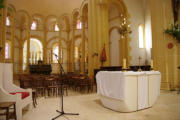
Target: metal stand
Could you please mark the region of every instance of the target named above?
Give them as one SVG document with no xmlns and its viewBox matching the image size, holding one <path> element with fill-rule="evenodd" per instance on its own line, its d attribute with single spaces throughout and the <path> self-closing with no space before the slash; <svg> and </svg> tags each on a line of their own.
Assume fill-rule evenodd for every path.
<svg viewBox="0 0 180 120">
<path fill-rule="evenodd" d="M 57 110 L 55 111 L 61 114 L 59 114 L 59 115 L 51 119 L 54 120 L 61 116 L 66 115 L 79 115 L 79 113 L 66 113 L 64 112 L 63 101 L 63 92 L 64 94 L 63 89 L 63 80 L 62 78 L 60 86 L 61 92 L 61 111 Z M 60 80 L 62 76 L 62 72 L 65 73 L 63 68 L 61 64 L 58 59 L 58 56 L 55 54 L 54 54 L 57 60 L 60 67 Z"/>
</svg>

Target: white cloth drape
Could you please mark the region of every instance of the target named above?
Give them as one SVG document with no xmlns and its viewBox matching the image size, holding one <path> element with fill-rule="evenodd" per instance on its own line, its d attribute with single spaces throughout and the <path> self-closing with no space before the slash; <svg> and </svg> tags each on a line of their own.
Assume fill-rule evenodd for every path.
<svg viewBox="0 0 180 120">
<path fill-rule="evenodd" d="M 132 78 L 134 78 L 131 80 L 135 80 L 137 81 L 135 85 L 136 85 L 137 95 L 136 95 L 138 100 L 137 102 L 138 110 L 143 109 L 148 107 L 149 103 L 149 95 L 150 93 L 155 95 L 156 96 L 158 96 L 160 92 L 160 82 L 161 77 L 160 72 L 156 71 L 152 71 L 134 72 L 130 71 L 126 72 L 118 71 L 101 71 L 96 74 L 97 87 L 97 93 L 104 96 L 120 100 L 124 101 L 125 99 L 128 95 L 126 95 L 126 91 L 124 91 L 129 89 L 124 87 L 126 86 L 127 87 L 133 86 L 133 85 L 129 83 L 131 85 L 126 85 L 127 83 L 126 81 Z M 151 83 L 158 89 L 156 89 L 153 94 L 152 92 L 152 89 L 149 88 L 149 76 L 152 75 L 158 75 L 157 80 L 157 81 Z M 130 76 L 128 79 L 127 76 Z M 153 79 L 152 77 L 151 79 Z M 151 87 L 153 87 L 152 85 Z"/>
</svg>

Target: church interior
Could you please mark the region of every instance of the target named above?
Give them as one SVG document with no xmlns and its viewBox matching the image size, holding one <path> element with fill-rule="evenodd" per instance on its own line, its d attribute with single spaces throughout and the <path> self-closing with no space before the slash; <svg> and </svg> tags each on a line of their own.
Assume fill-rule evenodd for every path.
<svg viewBox="0 0 180 120">
<path fill-rule="evenodd" d="M 126 120 L 180 120 L 180 36 L 180 0 L 50 0 L 0 0 L 0 120 L 7 120 L 11 119 L 20 120 L 59 120 L 69 119 L 76 120 L 117 120 L 121 119 Z M 62 117 L 52 118 L 58 115 L 57 108 L 63 111 Z M 80 115 L 68 115 L 64 114 L 64 110 L 68 112 L 76 112 Z"/>
</svg>

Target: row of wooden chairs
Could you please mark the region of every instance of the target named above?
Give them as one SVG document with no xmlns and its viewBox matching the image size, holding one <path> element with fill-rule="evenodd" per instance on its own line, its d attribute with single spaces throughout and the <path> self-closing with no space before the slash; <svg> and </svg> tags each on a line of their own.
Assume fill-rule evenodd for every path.
<svg viewBox="0 0 180 120">
<path fill-rule="evenodd" d="M 41 94 L 41 96 L 46 96 L 46 91 L 49 97 L 50 95 L 51 94 L 56 95 L 56 97 L 59 93 L 60 95 L 60 82 L 58 76 L 54 76 L 42 75 L 22 75 L 19 77 L 20 83 L 20 87 L 25 88 L 31 88 L 35 90 L 37 94 Z M 66 92 L 66 95 L 68 95 L 67 87 L 65 84 L 63 87 Z"/>
<path fill-rule="evenodd" d="M 36 74 L 31 75 L 27 74 L 28 75 L 20 75 L 19 78 L 20 83 L 20 87 L 25 88 L 30 88 L 35 89 L 38 94 L 41 94 L 41 96 L 45 96 L 47 92 L 48 97 L 49 96 L 52 95 L 56 95 L 56 96 L 61 93 L 60 88 L 60 86 L 63 80 L 63 90 L 66 91 L 66 95 L 68 95 L 68 88 L 71 88 L 76 91 L 86 91 L 87 89 L 87 92 L 93 91 L 93 84 L 87 75 L 81 74 L 67 73 L 69 74 L 65 74 L 60 77 L 61 76 L 57 74 L 51 75 L 34 75 Z"/>
<path fill-rule="evenodd" d="M 66 79 L 68 83 L 67 84 L 76 91 L 79 91 L 77 90 L 82 91 L 86 91 L 87 89 L 87 92 L 93 91 L 93 83 L 90 78 L 86 75 L 82 74 L 68 73 L 67 75 L 68 79 Z"/>
</svg>

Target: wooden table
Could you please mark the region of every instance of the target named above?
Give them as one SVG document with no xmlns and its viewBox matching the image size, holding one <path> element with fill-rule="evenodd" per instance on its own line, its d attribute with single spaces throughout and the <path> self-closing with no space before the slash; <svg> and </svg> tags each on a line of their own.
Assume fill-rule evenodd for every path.
<svg viewBox="0 0 180 120">
<path fill-rule="evenodd" d="M 15 118 L 13 119 L 17 120 L 16 115 L 16 108 L 15 104 L 17 103 L 14 102 L 0 102 L 0 110 L 5 110 L 5 113 L 1 113 L 0 116 L 4 116 L 5 115 L 6 116 L 6 120 L 10 120 L 8 119 L 12 118 L 10 119 Z M 11 106 L 13 106 L 14 112 L 12 113 L 9 112 L 9 110 Z"/>
</svg>

